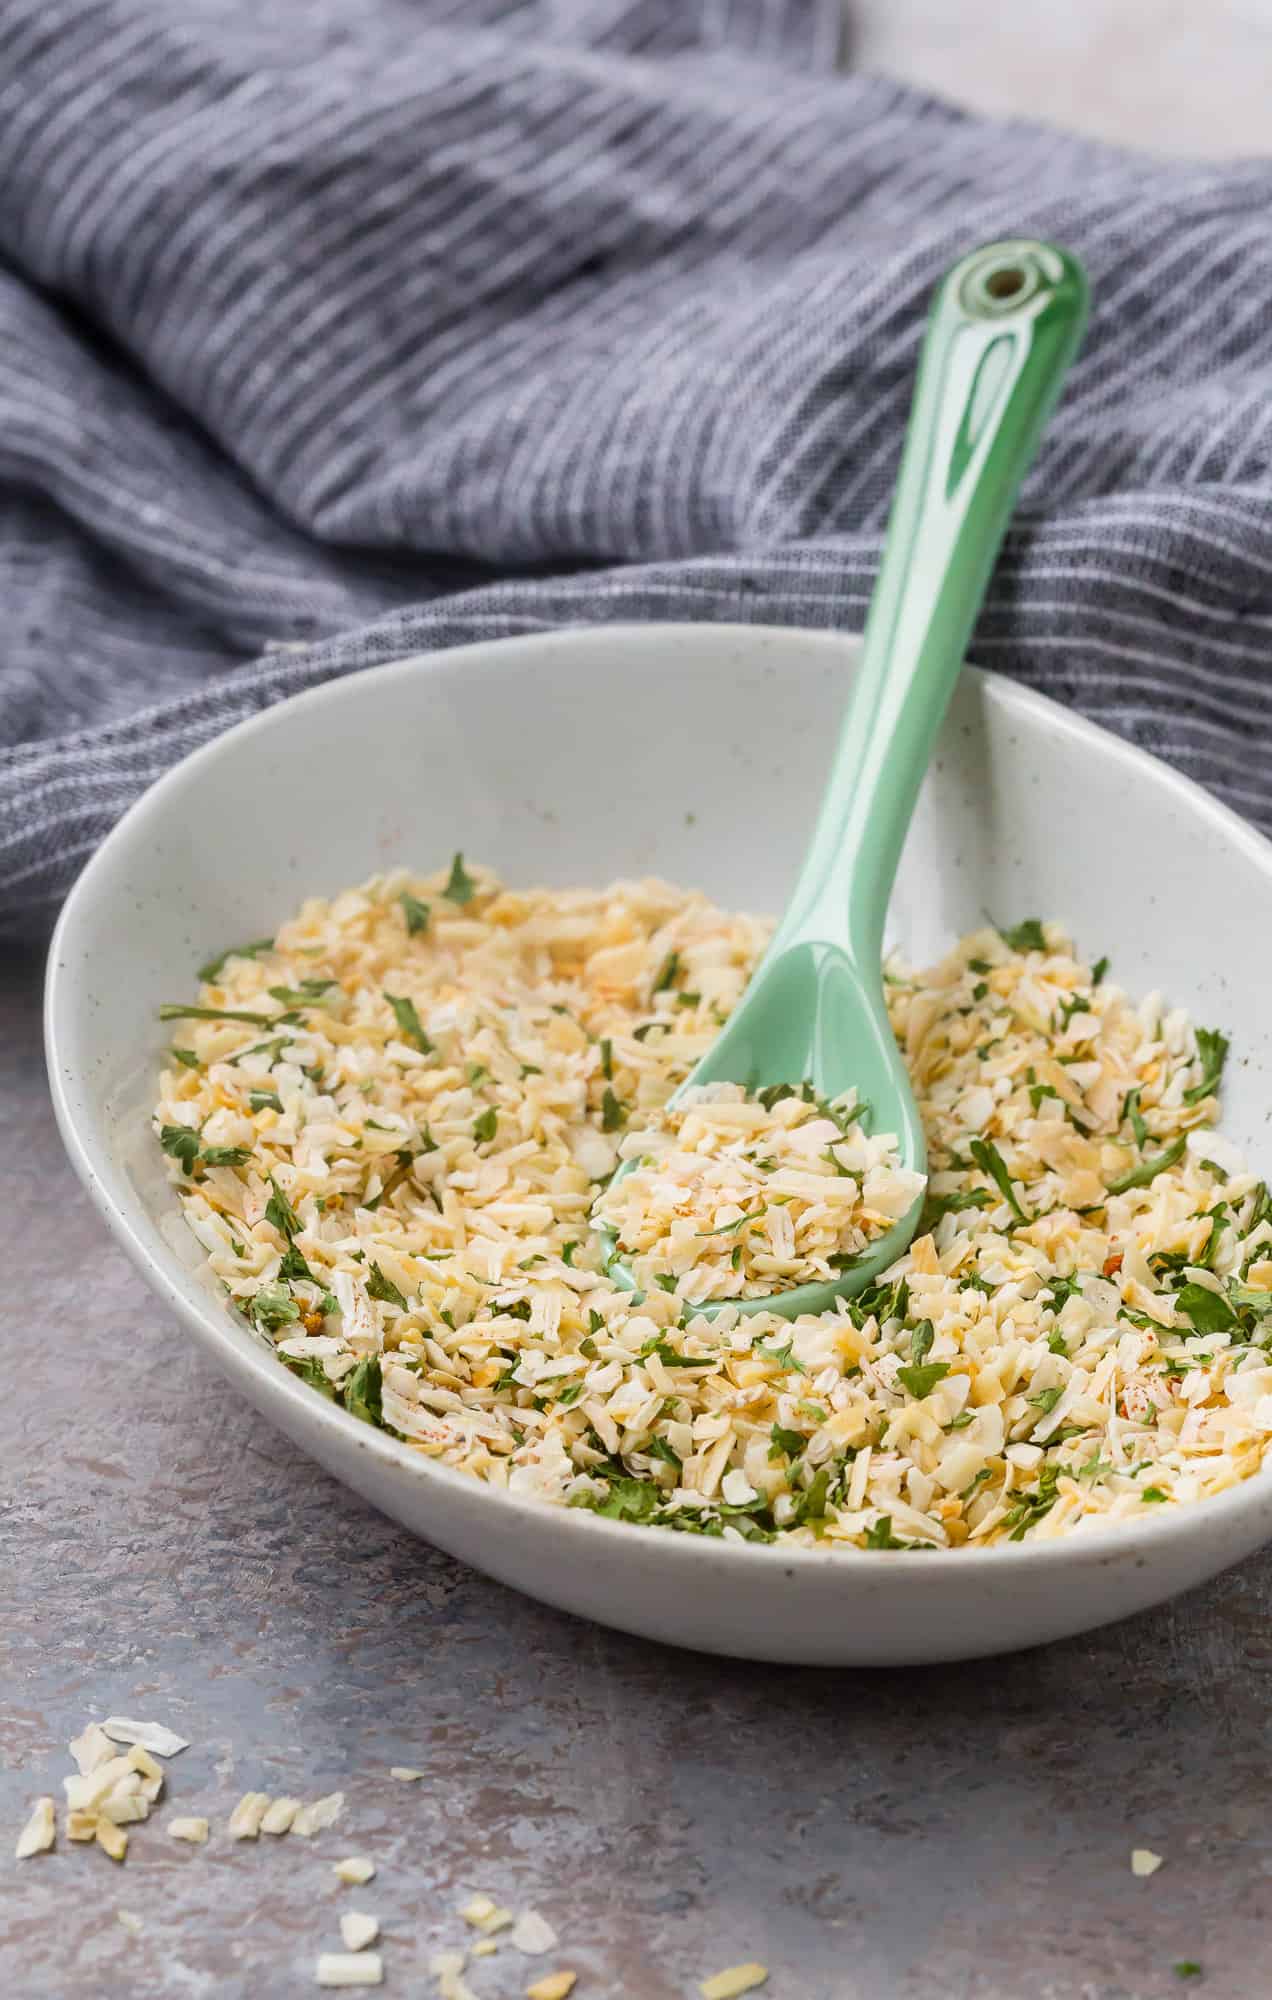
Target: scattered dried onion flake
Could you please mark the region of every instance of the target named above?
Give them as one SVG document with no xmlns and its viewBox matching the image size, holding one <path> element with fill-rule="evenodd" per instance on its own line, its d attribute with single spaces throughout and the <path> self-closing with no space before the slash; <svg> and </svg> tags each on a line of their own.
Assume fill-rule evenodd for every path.
<svg viewBox="0 0 1272 2000">
<path fill-rule="evenodd" d="M 362 1951 L 375 1942 L 379 1934 L 380 1927 L 377 1918 L 364 1913 L 351 1911 L 340 1915 L 341 1936 L 347 1950 L 351 1952 Z"/>
<path fill-rule="evenodd" d="M 577 1982 L 577 1974 L 568 1970 L 562 1970 L 541 1978 L 526 1988 L 526 2000 L 567 2000 Z"/>
<path fill-rule="evenodd" d="M 139 1745 L 157 1755 L 167 1757 L 175 1756 L 189 1746 L 189 1742 L 165 1726 L 154 1722 L 144 1722 L 122 1717 L 108 1717 L 101 1727 L 105 1734 L 115 1742 Z"/>
<path fill-rule="evenodd" d="M 316 1980 L 318 1985 L 329 1988 L 380 1985 L 383 1978 L 382 1956 L 375 1951 L 352 1953 L 323 1953 L 318 1956 L 316 1968 Z"/>
<path fill-rule="evenodd" d="M 557 1934 L 551 1925 L 535 1910 L 525 1910 L 517 1919 L 512 1929 L 510 1941 L 516 1949 L 527 1955 L 540 1955 L 553 1949 L 558 1942 Z"/>
<path fill-rule="evenodd" d="M 262 1817 L 260 1830 L 265 1834 L 282 1835 L 289 1831 L 302 1804 L 300 1799 L 285 1796 L 273 1799 Z"/>
<path fill-rule="evenodd" d="M 376 1873 L 375 1865 L 368 1857 L 350 1856 L 333 1865 L 333 1871 L 342 1882 L 351 1886 L 360 1886 L 372 1880 Z"/>
<path fill-rule="evenodd" d="M 135 1744 L 130 1749 L 125 1760 L 130 1771 L 138 1775 L 140 1782 L 137 1788 L 150 1805 L 156 1802 L 161 1795 L 165 1781 L 165 1770 L 149 1753 L 143 1745 Z"/>
<path fill-rule="evenodd" d="M 301 1806 L 295 1815 L 290 1828 L 292 1834 L 307 1838 L 333 1825 L 343 1809 L 344 1803 L 344 1792 L 335 1792 L 309 1804 Z"/>
<path fill-rule="evenodd" d="M 100 1764 L 89 1774 L 65 1777 L 62 1782 L 68 1810 L 94 1813 L 119 1784 L 137 1778 L 126 1757 L 113 1757 Z"/>
<path fill-rule="evenodd" d="M 248 1792 L 240 1800 L 230 1815 L 228 1830 L 231 1838 L 239 1840 L 246 1839 L 256 1839 L 259 1835 L 264 1816 L 270 1804 L 269 1796 L 259 1792 Z"/>
<path fill-rule="evenodd" d="M 79 1736 L 70 1741 L 68 1749 L 81 1775 L 88 1775 L 100 1764 L 115 1756 L 115 1747 L 105 1732 L 97 1723 L 89 1723 Z"/>
<path fill-rule="evenodd" d="M 54 1848 L 56 1830 L 55 1801 L 51 1796 L 41 1796 L 36 1800 L 29 1818 L 19 1834 L 15 1849 L 15 1858 L 20 1860 Z"/>
<path fill-rule="evenodd" d="M 128 1845 L 128 1836 L 122 1827 L 116 1825 L 104 1817 L 99 1817 L 94 1830 L 96 1842 L 111 1859 L 121 1863 L 125 1857 Z"/>
<path fill-rule="evenodd" d="M 701 1982 L 699 1990 L 703 2000 L 733 2000 L 764 1985 L 768 1978 L 768 1968 L 757 1962 L 748 1962 L 725 1969 Z"/>
</svg>

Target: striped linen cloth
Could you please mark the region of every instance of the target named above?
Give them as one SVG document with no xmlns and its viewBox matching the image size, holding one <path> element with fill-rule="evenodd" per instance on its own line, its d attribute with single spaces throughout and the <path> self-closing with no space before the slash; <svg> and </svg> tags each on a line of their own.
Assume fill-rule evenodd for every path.
<svg viewBox="0 0 1272 2000">
<path fill-rule="evenodd" d="M 885 79 L 838 73 L 839 0 L 86 0 L 4 0 L 0 29 L 0 925 L 36 931 L 116 815 L 170 762 L 247 713 L 326 678 L 413 650 L 579 622 L 689 617 L 859 629 L 875 571 L 927 302 L 941 270 L 973 243 L 1018 232 L 1058 238 L 1088 264 L 1097 302 L 1091 332 L 1028 486 L 974 643 L 976 656 L 1151 748 L 1272 830 L 1272 165 L 1166 163 L 1031 126 L 986 123 Z"/>
</svg>

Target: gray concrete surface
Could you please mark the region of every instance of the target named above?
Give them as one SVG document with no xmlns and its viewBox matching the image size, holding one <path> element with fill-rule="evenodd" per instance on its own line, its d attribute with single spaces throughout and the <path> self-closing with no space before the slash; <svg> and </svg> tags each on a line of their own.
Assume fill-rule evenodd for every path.
<svg viewBox="0 0 1272 2000">
<path fill-rule="evenodd" d="M 327 1479 L 222 1386 L 113 1249 L 66 1168 L 46 1104 L 38 1034 L 38 963 L 0 963 L 0 1231 L 4 1232 L 6 1393 L 0 1401 L 0 1977 L 2 2000 L 286 1999 L 312 1991 L 316 1952 L 336 1948 L 342 1907 L 380 1916 L 388 1993 L 426 1995 L 428 1955 L 462 1939 L 454 1906 L 475 1888 L 547 1913 L 563 1940 L 549 1961 L 579 1971 L 576 2000 L 686 2000 L 704 1974 L 751 1956 L 771 1966 L 771 2000 L 1149 2000 L 1184 1991 L 1237 2000 L 1272 1993 L 1272 1745 L 1269 1741 L 1272 1557 L 1258 1558 L 1178 1605 L 1075 1643 L 975 1666 L 890 1674 L 787 1672 L 696 1659 L 595 1630 L 534 1606 L 410 1539 Z M 1220 0 L 1204 11 L 1140 0 L 1014 11 L 974 0 L 878 0 L 854 9 L 857 55 L 968 100 L 1172 149 L 1229 152 L 1265 147 L 1270 0 Z M 61 1791 L 66 1741 L 91 1715 L 153 1714 L 193 1739 L 171 1768 L 170 1804 L 138 1830 L 123 1868 L 84 1848 L 13 1864 L 10 1845 L 33 1794 Z M 318 1840 L 229 1845 L 222 1831 L 230 1806 L 245 1789 L 348 1795 L 344 1822 Z M 479 2000 L 514 2000 L 534 1972 L 507 1947 L 471 1974 Z M 205 1812 L 222 1830 L 204 1850 L 167 1839 L 165 1817 Z M 330 1864 L 350 1852 L 374 1857 L 377 1879 L 358 1892 L 339 1887 Z M 1166 1857 L 1151 1881 L 1130 1874 L 1136 1844 Z M 422 1784 L 402 1788 L 387 1777 L 393 1762 L 424 1769 Z M 121 1906 L 144 1921 L 139 1940 L 118 1925 Z"/>
</svg>

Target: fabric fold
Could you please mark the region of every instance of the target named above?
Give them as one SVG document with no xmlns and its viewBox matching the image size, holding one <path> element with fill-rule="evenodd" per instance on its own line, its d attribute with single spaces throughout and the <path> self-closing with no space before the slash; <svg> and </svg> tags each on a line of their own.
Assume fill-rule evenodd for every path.
<svg viewBox="0 0 1272 2000">
<path fill-rule="evenodd" d="M 835 73 L 842 10 L 828 0 L 306 0 L 268 11 L 247 0 L 8 0 L 0 45 L 0 925 L 39 928 L 116 814 L 173 758 L 268 700 L 397 652 L 556 624 L 703 616 L 859 629 L 878 556 L 928 298 L 943 269 L 973 243 L 1020 232 L 1061 239 L 1087 262 L 1096 299 L 1090 335 L 1026 489 L 974 653 L 1159 752 L 1272 830 L 1272 359 L 1272 165 L 1160 162 L 1045 129 L 978 120 L 886 79 Z"/>
</svg>

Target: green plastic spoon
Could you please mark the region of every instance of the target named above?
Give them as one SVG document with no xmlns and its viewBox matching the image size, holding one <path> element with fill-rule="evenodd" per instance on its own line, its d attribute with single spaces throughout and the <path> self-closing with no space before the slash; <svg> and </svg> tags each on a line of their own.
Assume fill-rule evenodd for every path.
<svg viewBox="0 0 1272 2000">
<path fill-rule="evenodd" d="M 722 1080 L 748 1087 L 808 1081 L 827 1099 L 854 1087 L 869 1108 L 870 1129 L 897 1133 L 901 1165 L 926 1173 L 926 1145 L 916 1103 L 889 1021 L 880 969 L 886 911 L 907 828 L 1021 482 L 1085 326 L 1088 292 L 1082 268 L 1069 254 L 1043 241 L 993 243 L 966 256 L 944 278 L 933 303 L 890 523 L 839 748 L 800 878 L 766 955 L 721 1034 L 679 1090 Z M 800 1286 L 767 1297 L 711 1302 L 700 1310 L 771 1311 L 789 1318 L 822 1311 L 870 1283 L 905 1251 L 918 1225 L 921 1201 L 835 1281 Z M 629 1290 L 638 1282 L 616 1253 L 612 1232 L 603 1232 L 613 1281 Z"/>
</svg>

